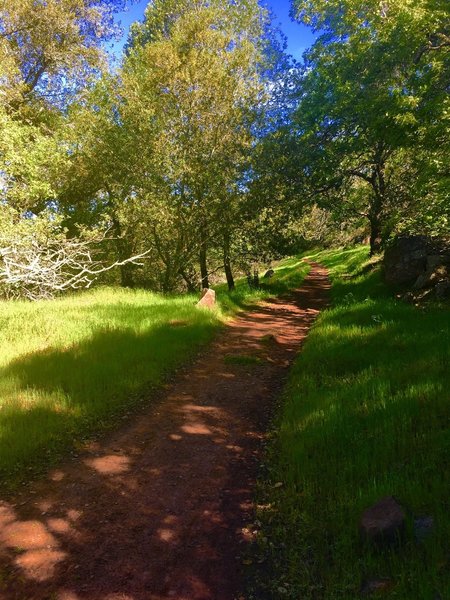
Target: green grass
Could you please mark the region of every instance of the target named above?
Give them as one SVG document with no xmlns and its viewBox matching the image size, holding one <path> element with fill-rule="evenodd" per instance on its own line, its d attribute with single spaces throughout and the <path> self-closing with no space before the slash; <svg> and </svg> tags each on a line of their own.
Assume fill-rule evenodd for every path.
<svg viewBox="0 0 450 600">
<path fill-rule="evenodd" d="M 280 264 L 281 274 L 273 278 L 273 290 L 251 291 L 241 280 L 234 294 L 228 294 L 223 286 L 218 288 L 218 307 L 214 312 L 194 307 L 198 298 L 191 296 L 168 297 L 143 291 L 103 288 L 51 301 L 29 302 L 0 302 L 0 480 L 3 487 L 11 487 L 59 459 L 65 453 L 88 437 L 107 428 L 117 427 L 120 420 L 136 405 L 151 402 L 156 388 L 181 365 L 187 363 L 227 320 L 243 308 L 279 291 L 279 282 L 297 284 L 308 270 L 296 260 Z"/>
<path fill-rule="evenodd" d="M 225 315 L 234 315 L 238 309 L 244 308 L 273 296 L 277 296 L 288 293 L 291 290 L 300 287 L 304 278 L 311 268 L 300 258 L 294 257 L 283 260 L 274 267 L 275 275 L 271 278 L 266 280 L 261 277 L 259 290 L 249 290 L 246 278 L 242 278 L 236 281 L 236 286 L 234 292 L 228 292 L 225 283 L 214 287 L 219 296 L 221 309 Z"/>
<path fill-rule="evenodd" d="M 249 597 L 257 599 L 349 599 L 361 597 L 361 582 L 367 578 L 391 578 L 395 586 L 382 597 L 409 600 L 435 600 L 449 597 L 448 563 L 449 515 L 448 458 L 450 454 L 449 417 L 450 381 L 450 312 L 447 307 L 431 306 L 419 309 L 394 300 L 382 282 L 379 269 L 368 261 L 366 247 L 352 250 L 320 252 L 311 257 L 330 268 L 332 280 L 332 308 L 322 313 L 312 330 L 291 374 L 268 455 L 268 468 L 261 484 L 257 527 L 260 531 L 255 563 L 264 565 L 256 570 Z M 386 495 L 396 496 L 408 512 L 408 534 L 401 549 L 375 550 L 362 543 L 358 534 L 359 517 L 365 508 Z M 433 516 L 434 532 L 422 544 L 414 540 L 413 518 L 424 515 Z"/>
</svg>

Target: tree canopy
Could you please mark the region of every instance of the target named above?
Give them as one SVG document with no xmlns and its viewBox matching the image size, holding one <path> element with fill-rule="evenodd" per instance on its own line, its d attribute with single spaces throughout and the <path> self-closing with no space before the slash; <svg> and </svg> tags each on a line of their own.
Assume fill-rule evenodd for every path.
<svg viewBox="0 0 450 600">
<path fill-rule="evenodd" d="M 0 233 L 4 248 L 23 248 L 26 243 L 41 245 L 46 226 L 48 243 L 89 244 L 89 239 L 103 239 L 94 259 L 121 265 L 121 285 L 142 285 L 165 291 L 205 287 L 223 270 L 230 288 L 234 286 L 233 269 L 241 272 L 312 242 L 334 243 L 368 234 L 372 253 L 378 252 L 394 234 L 419 231 L 435 235 L 449 234 L 448 130 L 449 38 L 447 3 L 443 0 L 293 0 L 292 17 L 313 28 L 318 37 L 299 64 L 288 58 L 269 11 L 257 0 L 154 0 L 148 4 L 143 21 L 132 25 L 120 67 L 112 67 L 103 48 L 119 32 L 113 14 L 126 6 L 123 0 L 0 0 Z M 138 266 L 127 258 L 144 254 L 147 260 Z"/>
</svg>

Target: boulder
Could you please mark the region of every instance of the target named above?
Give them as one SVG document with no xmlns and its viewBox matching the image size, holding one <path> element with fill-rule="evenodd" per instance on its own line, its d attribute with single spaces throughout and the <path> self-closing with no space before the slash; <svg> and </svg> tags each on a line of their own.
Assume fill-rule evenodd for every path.
<svg viewBox="0 0 450 600">
<path fill-rule="evenodd" d="M 413 289 L 418 290 L 428 287 L 435 286 L 439 282 L 448 279 L 448 275 L 449 275 L 447 266 L 443 265 L 438 265 L 426 271 L 419 276 L 414 284 Z"/>
<path fill-rule="evenodd" d="M 384 260 L 385 279 L 387 283 L 395 285 L 412 285 L 416 290 L 435 286 L 438 281 L 447 278 L 450 267 L 450 243 L 448 239 L 436 239 L 425 236 L 403 236 L 398 238 L 386 249 Z"/>
<path fill-rule="evenodd" d="M 211 309 L 215 306 L 216 302 L 216 295 L 215 291 L 209 288 L 204 288 L 202 292 L 201 298 L 197 304 L 197 306 L 203 307 Z"/>
<path fill-rule="evenodd" d="M 399 285 L 413 283 L 422 274 L 426 271 L 427 265 L 427 255 L 431 253 L 430 240 L 425 236 L 405 236 L 397 238 L 390 247 L 386 249 L 384 259 L 385 278 L 388 284 Z"/>
<path fill-rule="evenodd" d="M 383 545 L 390 545 L 400 540 L 404 533 L 406 518 L 404 510 L 394 497 L 390 496 L 382 499 L 364 511 L 360 521 L 359 527 L 361 536 L 363 540 L 376 544 Z"/>
<path fill-rule="evenodd" d="M 269 269 L 264 275 L 263 277 L 264 279 L 268 279 L 273 277 L 275 273 L 273 269 Z"/>
<path fill-rule="evenodd" d="M 427 263 L 426 267 L 427 271 L 432 271 L 438 267 L 443 266 L 449 266 L 450 262 L 450 257 L 443 254 L 435 254 L 427 256 Z"/>
<path fill-rule="evenodd" d="M 446 300 L 450 298 L 450 280 L 442 280 L 437 283 L 435 287 L 436 298 L 439 300 Z"/>
</svg>

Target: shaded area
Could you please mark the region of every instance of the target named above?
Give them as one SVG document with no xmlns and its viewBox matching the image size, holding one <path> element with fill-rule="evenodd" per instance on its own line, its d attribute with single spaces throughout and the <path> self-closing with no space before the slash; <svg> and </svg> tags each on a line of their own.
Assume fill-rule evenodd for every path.
<svg viewBox="0 0 450 600">
<path fill-rule="evenodd" d="M 213 318 L 200 318 L 181 327 L 173 326 L 170 322 L 146 327 L 140 332 L 132 328 L 100 330 L 87 339 L 67 348 L 45 350 L 20 357 L 1 370 L 3 400 L 0 418 L 0 471 L 10 476 L 14 468 L 19 474 L 23 466 L 30 467 L 43 462 L 42 454 L 51 456 L 73 444 L 74 439 L 85 436 L 108 426 L 115 416 L 119 419 L 127 409 L 139 400 L 143 389 L 158 386 L 180 362 L 193 355 L 200 345 L 211 338 L 216 328 Z"/>
<path fill-rule="evenodd" d="M 206 353 L 171 386 L 156 408 L 104 442 L 94 443 L 77 458 L 50 474 L 49 478 L 29 487 L 12 501 L 0 503 L 0 598 L 7 600 L 42 600 L 50 598 L 62 600 L 231 600 L 239 587 L 242 575 L 240 555 L 248 540 L 245 525 L 253 516 L 252 492 L 257 464 L 273 402 L 281 387 L 289 366 L 315 317 L 326 302 L 327 279 L 325 270 L 315 267 L 305 282 L 304 288 L 289 298 L 270 301 L 231 323 Z M 223 356 L 253 355 L 262 361 L 254 364 L 232 364 L 224 362 Z"/>
</svg>

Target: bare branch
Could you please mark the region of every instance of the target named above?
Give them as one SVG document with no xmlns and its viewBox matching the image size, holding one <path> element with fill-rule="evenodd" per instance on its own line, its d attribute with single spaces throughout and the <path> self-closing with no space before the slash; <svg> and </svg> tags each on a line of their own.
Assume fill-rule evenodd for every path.
<svg viewBox="0 0 450 600">
<path fill-rule="evenodd" d="M 89 288 L 100 275 L 117 267 L 130 263 L 138 265 L 142 265 L 139 261 L 149 254 L 150 250 L 117 262 L 107 265 L 93 256 L 93 245 L 105 240 L 105 236 L 97 240 L 63 239 L 53 240 L 46 244 L 38 241 L 31 235 L 4 246 L 5 240 L 0 238 L 0 284 L 8 298 L 26 298 L 32 300 L 36 300 L 44 298 L 52 298 L 59 293 L 72 289 Z"/>
</svg>

